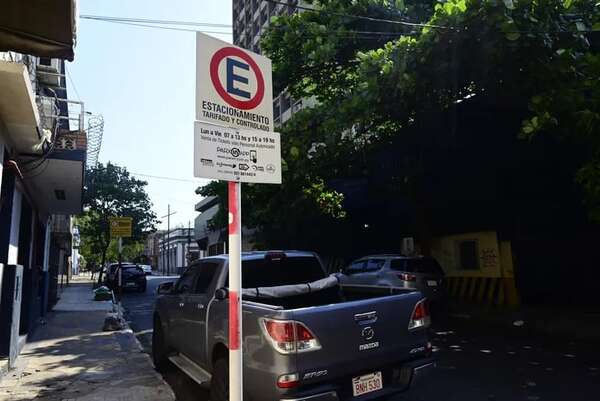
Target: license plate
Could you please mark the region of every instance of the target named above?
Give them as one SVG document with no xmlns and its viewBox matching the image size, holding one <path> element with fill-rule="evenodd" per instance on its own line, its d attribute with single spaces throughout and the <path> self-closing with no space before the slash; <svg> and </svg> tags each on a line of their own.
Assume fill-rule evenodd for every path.
<svg viewBox="0 0 600 401">
<path fill-rule="evenodd" d="M 428 280 L 427 282 L 428 286 L 435 287 L 437 286 L 437 281 L 432 280 Z"/>
<path fill-rule="evenodd" d="M 383 388 L 382 377 L 382 372 L 375 372 L 373 373 L 353 378 L 352 380 L 353 388 L 353 393 L 354 397 L 380 390 Z"/>
<path fill-rule="evenodd" d="M 136 283 L 128 282 L 129 283 L 125 283 L 125 287 L 135 287 L 136 285 Z"/>
</svg>

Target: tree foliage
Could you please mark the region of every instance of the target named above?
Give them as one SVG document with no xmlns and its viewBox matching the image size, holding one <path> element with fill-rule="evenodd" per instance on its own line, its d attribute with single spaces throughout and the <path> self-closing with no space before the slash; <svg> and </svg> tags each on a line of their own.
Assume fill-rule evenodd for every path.
<svg viewBox="0 0 600 401">
<path fill-rule="evenodd" d="M 339 0 L 314 0 L 305 2 L 316 10 L 273 18 L 268 34 L 263 36 L 262 49 L 273 61 L 273 72 L 277 89 L 286 88 L 295 99 L 308 98 L 314 100 L 314 106 L 299 113 L 282 128 L 282 153 L 284 160 L 284 183 L 281 188 L 248 186 L 248 199 L 253 199 L 250 223 L 271 227 L 311 218 L 342 218 L 342 196 L 328 192 L 331 181 L 338 177 L 368 176 L 368 159 L 373 152 L 394 143 L 410 150 L 403 155 L 406 167 L 398 181 L 416 205 L 424 200 L 420 190 L 433 146 L 442 154 L 456 146 L 453 121 L 459 108 L 475 104 L 493 112 L 496 120 L 480 127 L 482 135 L 493 126 L 511 118 L 518 120 L 518 125 L 505 136 L 533 142 L 545 136 L 586 150 L 577 157 L 580 163 L 572 178 L 581 184 L 592 217 L 600 215 L 600 59 L 599 51 L 600 3 L 587 0 L 449 0 L 445 1 Z M 427 129 L 435 119 L 449 121 L 443 129 Z"/>
<path fill-rule="evenodd" d="M 121 216 L 132 217 L 132 237 L 124 240 L 124 256 L 134 258 L 141 250 L 141 243 L 148 232 L 154 231 L 157 220 L 155 213 L 151 209 L 152 205 L 145 190 L 147 182 L 135 178 L 123 167 L 118 166 L 109 162 L 107 165 L 99 164 L 86 172 L 86 179 L 84 191 L 84 214 L 78 221 L 82 238 L 82 253 L 87 261 L 94 261 L 103 266 L 108 257 L 116 258 L 117 246 L 115 241 L 110 239 L 109 218 Z"/>
</svg>

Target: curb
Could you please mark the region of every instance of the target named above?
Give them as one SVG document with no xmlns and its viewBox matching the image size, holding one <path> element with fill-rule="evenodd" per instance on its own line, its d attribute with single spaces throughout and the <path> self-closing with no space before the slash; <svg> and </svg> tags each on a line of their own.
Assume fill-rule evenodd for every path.
<svg viewBox="0 0 600 401">
<path fill-rule="evenodd" d="M 154 376 L 161 385 L 168 389 L 169 399 L 165 399 L 165 401 L 175 401 L 176 397 L 172 389 L 169 385 L 164 379 L 156 370 L 152 361 L 149 355 L 145 352 L 143 347 L 132 329 L 127 321 L 123 317 L 124 328 L 121 330 L 115 331 L 115 333 L 121 333 L 125 335 L 130 336 L 133 340 L 137 347 L 138 352 L 143 355 L 147 359 L 147 363 L 152 367 L 152 371 Z M 121 305 L 120 310 L 118 304 L 114 304 L 115 308 L 122 318 L 124 313 L 125 308 Z"/>
</svg>

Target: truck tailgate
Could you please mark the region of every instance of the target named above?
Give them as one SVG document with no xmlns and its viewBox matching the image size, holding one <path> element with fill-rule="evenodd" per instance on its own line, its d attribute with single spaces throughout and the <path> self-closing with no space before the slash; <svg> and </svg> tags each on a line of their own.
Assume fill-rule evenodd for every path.
<svg viewBox="0 0 600 401">
<path fill-rule="evenodd" d="M 303 323 L 311 330 L 320 342 L 321 349 L 297 354 L 297 367 L 303 381 L 315 382 L 343 377 L 371 372 L 386 366 L 399 363 L 424 356 L 427 339 L 424 329 L 409 331 L 408 326 L 412 313 L 417 302 L 422 299 L 422 295 L 417 292 L 382 297 L 293 310 L 293 319 Z"/>
</svg>

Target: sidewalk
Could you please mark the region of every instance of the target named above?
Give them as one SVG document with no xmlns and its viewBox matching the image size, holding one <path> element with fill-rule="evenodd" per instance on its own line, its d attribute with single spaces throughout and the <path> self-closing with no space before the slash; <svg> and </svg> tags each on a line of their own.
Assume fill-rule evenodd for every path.
<svg viewBox="0 0 600 401">
<path fill-rule="evenodd" d="M 17 360 L 17 368 L 0 379 L 0 401 L 22 401 L 26 400 L 65 401 L 175 401 L 175 396 L 159 374 L 154 371 L 150 358 L 141 349 L 131 330 L 103 333 L 102 328 L 106 312 L 112 310 L 112 302 L 92 302 L 92 282 L 86 277 L 74 279 L 69 287 L 64 290 L 53 312 L 48 315 L 47 325 L 40 326 Z"/>
</svg>

